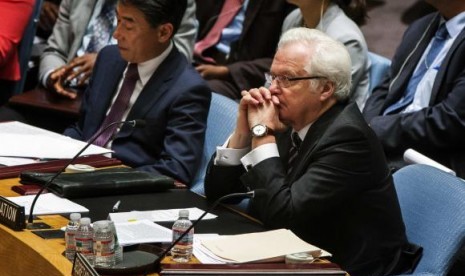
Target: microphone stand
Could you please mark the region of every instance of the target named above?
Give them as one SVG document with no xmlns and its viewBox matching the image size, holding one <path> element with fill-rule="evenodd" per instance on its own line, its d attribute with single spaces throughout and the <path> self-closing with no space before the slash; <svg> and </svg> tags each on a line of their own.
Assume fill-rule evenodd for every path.
<svg viewBox="0 0 465 276">
<path fill-rule="evenodd" d="M 249 191 L 251 192 L 241 193 L 234 193 L 223 196 L 217 199 L 199 218 L 188 228 L 174 241 L 170 244 L 154 262 L 153 267 L 156 272 L 158 268 L 159 268 L 161 260 L 167 255 L 170 250 L 184 238 L 202 219 L 205 216 L 211 211 L 215 208 L 216 208 L 218 204 L 224 200 L 235 197 L 239 197 L 254 198 L 256 192 L 254 191 Z M 144 274 L 147 275 L 147 273 Z"/>
<path fill-rule="evenodd" d="M 38 225 L 33 223 L 33 210 L 37 201 L 39 197 L 45 189 L 49 187 L 54 180 L 64 172 L 66 168 L 70 165 L 97 139 L 104 131 L 113 126 L 119 124 L 129 124 L 133 127 L 140 126 L 142 127 L 145 126 L 145 121 L 141 120 L 132 120 L 130 121 L 124 121 L 114 122 L 109 124 L 100 130 L 89 139 L 86 145 L 72 158 L 54 175 L 42 186 L 34 198 L 30 208 L 30 210 L 26 227 L 28 229 L 38 229 L 43 228 L 42 226 L 43 224 Z"/>
</svg>

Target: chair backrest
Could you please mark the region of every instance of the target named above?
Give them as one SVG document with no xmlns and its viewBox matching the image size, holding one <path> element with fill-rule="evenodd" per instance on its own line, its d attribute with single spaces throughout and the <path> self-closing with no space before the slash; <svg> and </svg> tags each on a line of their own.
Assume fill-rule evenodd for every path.
<svg viewBox="0 0 465 276">
<path fill-rule="evenodd" d="M 24 32 L 23 36 L 19 45 L 18 52 L 20 68 L 21 78 L 14 86 L 13 90 L 13 94 L 18 94 L 23 92 L 24 87 L 26 79 L 26 75 L 28 70 L 28 64 L 30 57 L 33 43 L 37 27 L 38 21 L 43 0 L 36 0 L 34 6 L 33 12 Z"/>
<path fill-rule="evenodd" d="M 386 75 L 390 67 L 391 63 L 391 61 L 387 58 L 369 51 L 368 55 L 371 63 L 370 72 L 369 94 L 370 93 L 371 95 L 372 90 L 379 84 L 380 84 L 383 79 Z"/>
<path fill-rule="evenodd" d="M 460 249 L 464 245 L 465 239 L 465 182 L 461 179 L 430 166 L 426 165 L 415 164 L 403 168 L 394 173 L 394 181 L 397 192 L 408 239 L 412 242 L 423 247 L 423 255 L 413 275 L 433 275 L 438 276 L 447 275 Z"/>
<path fill-rule="evenodd" d="M 221 95 L 212 92 L 212 96 L 209 113 L 207 121 L 207 125 L 205 141 L 201 164 L 196 177 L 191 186 L 191 190 L 199 194 L 204 195 L 204 183 L 205 173 L 209 162 L 216 149 L 217 146 L 222 145 L 233 131 L 236 121 L 238 103 L 233 100 Z"/>
</svg>

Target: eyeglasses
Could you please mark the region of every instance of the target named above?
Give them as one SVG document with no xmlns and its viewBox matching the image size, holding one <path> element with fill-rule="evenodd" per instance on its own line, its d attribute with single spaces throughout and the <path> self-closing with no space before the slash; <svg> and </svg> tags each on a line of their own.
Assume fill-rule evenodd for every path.
<svg viewBox="0 0 465 276">
<path fill-rule="evenodd" d="M 291 82 L 295 81 L 313 79 L 317 79 L 326 78 L 322 76 L 315 76 L 299 77 L 295 77 L 291 78 L 284 75 L 273 75 L 270 73 L 265 73 L 265 78 L 267 83 L 271 85 L 274 79 L 275 80 L 276 80 L 278 85 L 283 88 L 287 88 L 293 84 Z"/>
</svg>

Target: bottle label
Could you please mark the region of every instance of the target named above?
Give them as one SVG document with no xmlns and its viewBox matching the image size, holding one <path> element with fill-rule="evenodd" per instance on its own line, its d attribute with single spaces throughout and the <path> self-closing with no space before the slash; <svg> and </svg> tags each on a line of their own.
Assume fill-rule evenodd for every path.
<svg viewBox="0 0 465 276">
<path fill-rule="evenodd" d="M 75 235 L 74 233 L 66 232 L 65 234 L 65 238 L 66 248 L 68 249 L 75 250 L 76 246 Z"/>
<path fill-rule="evenodd" d="M 177 244 L 178 245 L 184 245 L 182 246 L 192 245 L 193 243 L 193 230 L 192 230 L 182 238 Z M 181 229 L 174 229 L 172 230 L 173 236 L 173 241 L 175 241 L 183 234 L 185 230 Z"/>
<path fill-rule="evenodd" d="M 114 250 L 114 245 L 113 240 L 100 240 L 94 242 L 94 252 L 96 256 L 110 256 L 114 255 L 115 251 Z"/>
<path fill-rule="evenodd" d="M 93 239 L 91 238 L 80 238 L 76 237 L 75 239 L 76 243 L 76 247 L 77 251 L 85 255 L 88 254 L 93 254 Z"/>
</svg>

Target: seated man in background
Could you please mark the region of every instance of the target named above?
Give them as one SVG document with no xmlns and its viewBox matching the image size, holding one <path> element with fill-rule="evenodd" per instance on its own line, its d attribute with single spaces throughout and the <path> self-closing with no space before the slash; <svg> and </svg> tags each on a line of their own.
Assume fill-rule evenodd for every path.
<svg viewBox="0 0 465 276">
<path fill-rule="evenodd" d="M 465 1 L 455 0 L 451 1 L 443 0 L 436 1 L 426 0 L 439 11 L 415 21 L 408 29 L 393 59 L 389 74 L 380 86 L 376 87 L 372 94 L 367 101 L 363 113 L 367 121 L 379 138 L 383 146 L 391 166 L 396 169 L 406 165 L 402 158 L 405 149 L 412 148 L 454 170 L 461 178 L 465 177 L 465 145 L 463 141 L 465 134 Z"/>
<path fill-rule="evenodd" d="M 112 35 L 116 22 L 115 4 L 117 0 L 92 0 L 88 1 L 74 0 L 63 0 L 60 6 L 59 15 L 40 61 L 39 80 L 43 86 L 62 95 L 74 99 L 77 94 L 69 88 L 69 84 L 79 87 L 85 85 L 92 71 L 98 51 L 103 47 L 109 44 L 115 44 Z M 188 0 L 188 6 L 179 30 L 176 34 L 174 40 L 178 48 L 190 61 L 196 36 L 195 19 L 195 0 Z"/>
<path fill-rule="evenodd" d="M 115 157 L 127 165 L 138 169 L 172 177 L 188 185 L 195 176 L 202 154 L 207 118 L 211 96 L 211 92 L 204 81 L 187 60 L 177 49 L 173 39 L 186 7 L 187 0 L 118 0 L 117 13 L 118 24 L 113 35 L 118 44 L 103 48 L 98 55 L 88 87 L 85 92 L 79 122 L 65 130 L 64 134 L 83 141 L 89 140 L 92 136 L 112 123 L 124 120 L 144 119 L 147 125 L 142 129 L 135 129 L 128 125 L 117 125 L 104 131 L 94 143 L 113 149 Z"/>
<path fill-rule="evenodd" d="M 413 266 L 404 259 L 403 250 L 409 247 L 394 185 L 379 141 L 364 120 L 356 104 L 347 102 L 351 83 L 351 62 L 349 54 L 343 45 L 317 30 L 305 28 L 295 28 L 284 33 L 280 40 L 268 77 L 271 86 L 242 92 L 243 97 L 240 102 L 236 127 L 225 147 L 219 147 L 208 167 L 205 184 L 205 191 L 208 199 L 214 199 L 233 192 L 252 190 L 263 190 L 263 194 L 251 199 L 249 207 L 251 214 L 259 219 L 269 228 L 288 228 L 306 241 L 332 253 L 334 262 L 353 275 L 390 275 L 406 271 Z"/>
<path fill-rule="evenodd" d="M 194 54 L 194 60 L 197 70 L 208 83 L 212 90 L 233 99 L 240 99 L 239 91 L 263 85 L 265 81 L 264 74 L 269 68 L 270 62 L 262 63 L 261 58 L 272 58 L 279 37 L 282 24 L 285 17 L 292 7 L 283 0 L 197 0 L 196 16 L 199 21 L 199 36 L 195 45 Z"/>
</svg>

